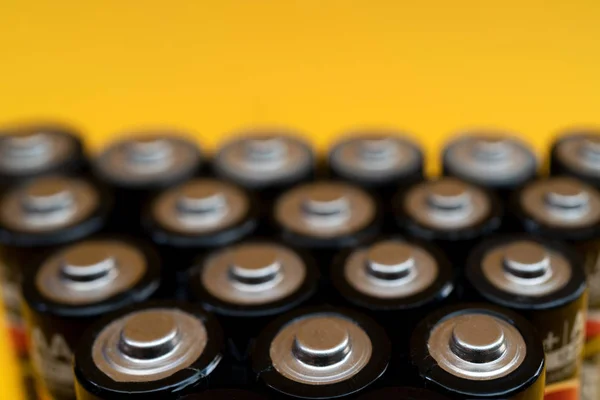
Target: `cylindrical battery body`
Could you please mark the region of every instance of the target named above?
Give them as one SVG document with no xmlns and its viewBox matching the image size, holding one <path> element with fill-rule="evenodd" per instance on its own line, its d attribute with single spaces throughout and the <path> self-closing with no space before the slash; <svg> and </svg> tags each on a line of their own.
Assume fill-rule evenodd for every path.
<svg viewBox="0 0 600 400">
<path fill-rule="evenodd" d="M 319 181 L 298 186 L 281 195 L 277 200 L 273 209 L 273 220 L 277 234 L 283 241 L 292 247 L 309 250 L 323 272 L 323 277 L 328 277 L 329 267 L 338 251 L 345 248 L 351 248 L 374 239 L 381 232 L 382 220 L 381 209 L 375 200 L 365 191 L 353 185 L 337 181 Z"/>
<path fill-rule="evenodd" d="M 531 324 L 523 318 L 507 310 L 480 304 L 468 304 L 446 307 L 429 315 L 416 327 L 411 340 L 411 357 L 422 386 L 453 399 L 500 399 L 541 400 L 544 396 L 544 381 L 545 365 L 543 349 L 540 340 Z"/>
<path fill-rule="evenodd" d="M 421 148 L 400 132 L 380 130 L 367 130 L 353 132 L 343 139 L 334 144 L 328 155 L 329 172 L 332 177 L 352 183 L 377 196 L 380 200 L 386 212 L 390 212 L 392 197 L 399 191 L 423 179 L 424 157 Z"/>
<path fill-rule="evenodd" d="M 26 356 L 27 352 L 24 326 L 20 313 L 20 286 L 22 277 L 31 275 L 34 269 L 47 255 L 58 247 L 86 237 L 105 228 L 112 204 L 112 197 L 93 182 L 77 178 L 62 176 L 48 176 L 36 179 L 8 191 L 0 201 L 0 272 L 2 279 L 4 303 L 7 308 L 8 325 L 11 330 L 14 345 L 18 354 Z"/>
<path fill-rule="evenodd" d="M 20 124 L 10 127 L 0 128 L 0 193 L 31 180 L 44 176 L 59 174 L 74 176 L 81 174 L 87 169 L 88 165 L 85 154 L 84 146 L 79 133 L 74 129 L 65 125 L 53 123 Z"/>
<path fill-rule="evenodd" d="M 213 171 L 216 176 L 246 189 L 259 199 L 263 210 L 268 211 L 272 206 L 274 200 L 283 192 L 297 184 L 309 181 L 315 177 L 316 163 L 314 149 L 297 134 L 285 130 L 271 129 L 255 130 L 243 132 L 238 137 L 222 145 L 215 156 L 213 162 Z"/>
<path fill-rule="evenodd" d="M 445 255 L 434 246 L 418 240 L 390 237 L 380 239 L 368 245 L 345 251 L 337 257 L 331 271 L 331 279 L 343 305 L 355 307 L 372 317 L 387 330 L 389 337 L 394 338 L 392 360 L 390 366 L 392 374 L 388 374 L 394 385 L 410 384 L 409 376 L 405 373 L 409 365 L 409 340 L 415 325 L 427 313 L 447 302 L 454 293 L 455 283 L 455 273 Z"/>
<path fill-rule="evenodd" d="M 160 264 L 157 254 L 146 245 L 136 240 L 114 237 L 87 240 L 62 248 L 45 260 L 34 274 L 25 278 L 23 286 L 24 308 L 30 340 L 30 350 L 32 362 L 40 388 L 53 400 L 71 400 L 75 398 L 72 359 L 75 348 L 84 332 L 99 316 L 147 299 L 155 293 L 160 283 Z"/>
<path fill-rule="evenodd" d="M 357 400 L 381 400 L 385 399 L 406 400 L 448 400 L 448 398 L 429 390 L 419 388 L 407 387 L 388 387 L 381 389 L 359 396 Z"/>
<path fill-rule="evenodd" d="M 395 214 L 398 227 L 409 235 L 437 244 L 446 254 L 454 266 L 463 266 L 467 254 L 475 244 L 483 238 L 499 230 L 503 221 L 503 209 L 497 197 L 487 190 L 452 177 L 447 177 L 436 180 L 432 180 L 417 184 L 395 199 Z"/>
<path fill-rule="evenodd" d="M 597 129 L 574 129 L 564 133 L 556 139 L 551 148 L 550 163 L 550 170 L 552 175 L 568 175 L 582 180 L 595 187 L 600 189 L 600 131 Z"/>
<path fill-rule="evenodd" d="M 168 189 L 158 194 L 143 212 L 142 226 L 145 233 L 159 249 L 163 259 L 169 260 L 169 268 L 164 270 L 165 295 L 169 297 L 183 298 L 187 296 L 187 291 L 190 269 L 197 257 L 217 248 L 238 242 L 255 232 L 259 223 L 259 212 L 257 203 L 247 191 L 231 183 L 215 179 L 197 178 Z"/>
<path fill-rule="evenodd" d="M 446 143 L 442 153 L 442 166 L 444 175 L 457 177 L 462 180 L 494 191 L 502 201 L 506 202 L 509 198 L 512 191 L 537 177 L 538 163 L 535 154 L 526 144 L 510 133 L 492 130 L 481 130 L 468 132 Z"/>
<path fill-rule="evenodd" d="M 190 297 L 201 304 L 207 310 L 215 314 L 223 327 L 226 338 L 225 367 L 221 369 L 229 374 L 228 381 L 230 387 L 248 385 L 252 380 L 249 365 L 249 352 L 255 339 L 266 324 L 279 315 L 308 302 L 317 292 L 319 281 L 319 272 L 314 262 L 306 255 L 273 241 L 249 241 L 219 249 L 202 258 L 190 279 Z"/>
<path fill-rule="evenodd" d="M 585 332 L 585 319 L 587 304 L 586 281 L 582 258 L 569 247 L 559 242 L 551 241 L 528 235 L 513 235 L 490 239 L 474 249 L 468 260 L 466 274 L 469 291 L 479 297 L 498 305 L 515 310 L 532 322 L 538 332 L 546 354 L 547 386 L 546 392 L 550 396 L 558 395 L 579 396 L 579 380 Z"/>
<path fill-rule="evenodd" d="M 300 398 L 305 399 L 350 398 L 368 387 L 373 388 L 388 367 L 391 349 L 391 344 L 383 328 L 366 316 L 350 310 L 327 307 L 319 307 L 311 309 L 300 309 L 284 315 L 273 322 L 260 334 L 252 353 L 253 367 L 259 382 L 270 391 L 269 398 L 274 399 Z"/>
<path fill-rule="evenodd" d="M 104 149 L 93 161 L 92 165 L 94 173 L 100 181 L 113 190 L 116 200 L 115 205 L 111 218 L 111 228 L 118 232 L 139 233 L 140 213 L 146 203 L 154 194 L 171 186 L 179 184 L 199 174 L 203 164 L 203 157 L 197 145 L 186 137 L 183 133 L 166 130 L 151 130 L 128 134 L 128 138 L 114 142 Z"/>
<path fill-rule="evenodd" d="M 123 310 L 100 321 L 88 330 L 81 340 L 76 351 L 74 369 L 77 400 L 179 400 L 182 396 L 210 388 L 212 374 L 219 366 L 222 356 L 223 337 L 220 326 L 212 316 L 197 306 L 169 301 L 142 304 Z"/>
</svg>

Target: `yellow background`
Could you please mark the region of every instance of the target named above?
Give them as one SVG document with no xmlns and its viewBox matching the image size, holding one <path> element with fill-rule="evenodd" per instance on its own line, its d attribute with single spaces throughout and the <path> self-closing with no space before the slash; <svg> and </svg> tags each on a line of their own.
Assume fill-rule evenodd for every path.
<svg viewBox="0 0 600 400">
<path fill-rule="evenodd" d="M 495 1 L 391 1 L 261 0 L 179 1 L 60 1 L 0 0 L 0 124 L 38 116 L 70 121 L 88 132 L 91 145 L 98 146 L 121 130 L 141 126 L 170 125 L 198 133 L 207 147 L 212 147 L 226 134 L 248 125 L 285 125 L 305 131 L 322 147 L 344 129 L 359 126 L 390 126 L 412 131 L 426 147 L 432 159 L 446 134 L 470 126 L 491 126 L 523 132 L 541 152 L 551 134 L 567 125 L 600 124 L 600 4 L 597 0 Z M 5 368 L 9 359 L 4 347 L 0 350 L 0 399 L 15 399 L 15 370 Z"/>
</svg>

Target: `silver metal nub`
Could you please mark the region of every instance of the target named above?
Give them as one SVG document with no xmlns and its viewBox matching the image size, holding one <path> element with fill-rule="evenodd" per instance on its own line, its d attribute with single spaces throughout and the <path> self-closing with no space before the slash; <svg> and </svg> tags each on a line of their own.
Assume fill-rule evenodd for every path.
<svg viewBox="0 0 600 400">
<path fill-rule="evenodd" d="M 520 202 L 525 212 L 535 220 L 545 225 L 563 228 L 574 228 L 592 225 L 600 222 L 600 193 L 590 186 L 574 178 L 566 177 L 556 177 L 537 181 L 525 187 L 521 193 Z"/>
<path fill-rule="evenodd" d="M 49 176 L 36 179 L 25 185 L 12 190 L 4 197 L 0 213 L 0 219 L 3 225 L 12 229 L 33 233 L 60 229 L 77 223 L 90 216 L 99 207 L 99 194 L 93 186 L 84 180 L 60 176 Z"/>
<path fill-rule="evenodd" d="M 141 280 L 147 269 L 147 260 L 141 251 L 133 246 L 116 240 L 91 240 L 75 244 L 67 247 L 50 256 L 41 266 L 36 275 L 36 287 L 45 298 L 58 303 L 76 305 L 86 305 L 102 301 L 131 289 Z"/>
<path fill-rule="evenodd" d="M 520 183 L 535 175 L 537 168 L 537 162 L 535 154 L 524 143 L 517 139 L 500 132 L 488 131 L 481 134 L 469 134 L 458 138 L 447 144 L 444 153 L 444 159 L 446 167 L 451 174 L 457 176 L 470 182 L 493 187 Z"/>
<path fill-rule="evenodd" d="M 343 177 L 380 181 L 390 179 L 417 171 L 420 166 L 421 153 L 418 147 L 407 139 L 399 136 L 393 132 L 375 132 L 375 135 L 360 135 L 338 142 L 330 152 L 329 161 L 331 168 Z"/>
<path fill-rule="evenodd" d="M 57 133 L 52 127 L 32 126 L 27 126 L 9 132 L 0 138 L 0 170 L 9 174 L 30 174 L 49 169 L 68 160 L 72 157 L 75 150 L 75 144 L 71 137 L 61 133 Z"/>
<path fill-rule="evenodd" d="M 282 328 L 272 341 L 270 349 L 270 355 L 273 366 L 278 372 L 287 378 L 300 383 L 310 385 L 322 385 L 331 384 L 348 380 L 361 371 L 369 362 L 372 352 L 372 343 L 367 333 L 360 326 L 342 315 L 331 313 L 316 313 L 292 321 Z"/>
<path fill-rule="evenodd" d="M 261 134 L 249 133 L 243 138 L 229 142 L 220 149 L 214 160 L 215 167 L 219 175 L 232 180 L 245 187 L 260 188 L 283 181 L 292 181 L 296 178 L 304 176 L 313 168 L 314 156 L 312 149 L 302 140 L 276 132 L 266 132 Z"/>
<path fill-rule="evenodd" d="M 375 206 L 374 202 L 367 193 L 360 189 L 348 184 L 335 182 L 319 182 L 299 186 L 283 194 L 277 201 L 275 207 L 276 218 L 280 224 L 295 232 L 309 236 L 324 237 L 334 237 L 355 232 L 365 227 L 372 222 L 375 216 Z"/>
<path fill-rule="evenodd" d="M 237 187 L 222 181 L 211 179 L 193 179 L 183 184 L 165 191 L 156 199 L 152 207 L 154 217 L 160 225 L 176 232 L 192 234 L 201 234 L 213 232 L 231 227 L 244 218 L 250 206 L 247 196 Z"/>
<path fill-rule="evenodd" d="M 98 369 L 116 382 L 149 382 L 165 378 L 190 366 L 201 356 L 209 340 L 207 331 L 202 320 L 191 314 L 175 308 L 157 308 L 133 312 L 113 321 L 102 330 L 94 342 L 92 349 L 92 358 Z M 220 359 L 216 359 L 208 372 L 215 368 Z"/>
<path fill-rule="evenodd" d="M 114 143 L 104 150 L 95 161 L 95 168 L 110 181 L 128 184 L 140 185 L 157 183 L 186 176 L 196 169 L 201 160 L 201 155 L 196 145 L 192 141 L 185 139 L 180 133 L 168 131 L 150 131 L 135 133 L 128 139 Z"/>
<path fill-rule="evenodd" d="M 350 254 L 344 267 L 344 276 L 347 282 L 356 290 L 369 296 L 380 298 L 404 298 L 421 292 L 433 284 L 439 273 L 439 267 L 434 257 L 422 247 L 397 239 L 378 242 L 366 248 L 361 248 Z"/>
<path fill-rule="evenodd" d="M 258 305 L 271 303 L 290 296 L 298 290 L 305 280 L 306 276 L 306 266 L 302 259 L 292 250 L 279 244 L 269 242 L 259 243 L 250 242 L 238 245 L 234 247 L 216 251 L 207 258 L 203 266 L 200 278 L 205 289 L 216 298 L 229 303 L 239 305 Z"/>
<path fill-rule="evenodd" d="M 491 249 L 483 258 L 481 264 L 482 271 L 487 280 L 496 287 L 511 294 L 533 297 L 537 297 L 550 294 L 559 290 L 567 284 L 572 274 L 572 267 L 567 259 L 559 253 L 547 248 L 536 242 L 524 240 L 517 240 Z"/>
<path fill-rule="evenodd" d="M 525 340 L 517 329 L 506 321 L 490 315 L 476 312 L 456 316 L 452 316 L 441 321 L 431 330 L 428 342 L 428 348 L 431 356 L 443 370 L 457 377 L 470 380 L 493 380 L 506 376 L 518 368 L 524 361 L 527 351 Z"/>
<path fill-rule="evenodd" d="M 476 187 L 458 179 L 448 177 L 435 181 L 425 182 L 414 187 L 405 195 L 404 205 L 407 213 L 414 219 L 421 224 L 434 229 L 449 230 L 465 228 L 475 225 L 485 219 L 491 210 L 491 203 L 489 197 L 480 189 Z"/>
<path fill-rule="evenodd" d="M 585 131 L 582 133 L 572 134 L 560 140 L 557 145 L 556 150 L 556 156 L 566 167 L 580 174 L 593 178 L 600 176 L 600 134 L 596 131 Z"/>
</svg>

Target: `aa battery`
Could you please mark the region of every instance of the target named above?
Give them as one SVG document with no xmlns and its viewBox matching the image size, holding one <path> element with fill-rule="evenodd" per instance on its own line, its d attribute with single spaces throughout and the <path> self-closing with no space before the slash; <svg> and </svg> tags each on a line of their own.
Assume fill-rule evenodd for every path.
<svg viewBox="0 0 600 400">
<path fill-rule="evenodd" d="M 314 399 L 337 398 L 347 398 L 369 387 L 374 388 L 375 384 L 387 369 L 391 350 L 391 344 L 383 328 L 364 315 L 350 310 L 325 307 L 310 309 L 296 310 L 281 317 L 269 325 L 258 338 L 252 354 L 254 370 L 260 383 L 270 390 L 270 398 L 276 399 L 291 398 Z"/>
<path fill-rule="evenodd" d="M 547 394 L 553 396 L 570 396 L 567 398 L 579 398 L 579 380 L 585 332 L 585 318 L 587 304 L 586 281 L 582 258 L 569 247 L 561 243 L 526 235 L 512 235 L 490 239 L 474 249 L 468 260 L 465 274 L 468 281 L 471 292 L 492 303 L 517 311 L 531 321 L 537 330 L 546 355 L 547 383 Z"/>
<path fill-rule="evenodd" d="M 310 250 L 322 269 L 327 271 L 334 256 L 339 250 L 356 246 L 374 239 L 381 232 L 382 220 L 381 209 L 374 198 L 362 189 L 351 184 L 337 181 L 319 181 L 298 186 L 282 194 L 277 200 L 273 209 L 273 219 L 278 236 L 286 243 L 292 247 Z M 325 271 L 324 276 L 329 276 Z"/>
<path fill-rule="evenodd" d="M 448 398 L 434 392 L 422 388 L 402 387 L 389 387 L 377 390 L 358 397 L 358 400 L 382 400 L 386 399 L 405 400 L 447 400 Z"/>
<path fill-rule="evenodd" d="M 510 214 L 519 221 L 519 228 L 527 232 L 552 239 L 561 240 L 575 243 L 600 237 L 600 192 L 582 181 L 571 177 L 561 176 L 533 181 L 516 192 L 512 198 Z"/>
<path fill-rule="evenodd" d="M 467 254 L 476 242 L 500 229 L 502 224 L 503 209 L 498 199 L 492 192 L 480 187 L 452 177 L 446 177 L 438 180 L 430 180 L 415 185 L 399 196 L 394 200 L 395 215 L 398 226 L 408 234 L 426 241 L 431 241 L 437 244 L 447 255 L 454 265 L 462 265 Z"/>
<path fill-rule="evenodd" d="M 0 201 L 0 269 L 2 277 L 2 292 L 8 320 L 8 324 L 16 351 L 21 356 L 26 356 L 27 352 L 25 330 L 20 311 L 21 292 L 20 287 L 22 277 L 32 275 L 34 266 L 39 264 L 43 258 L 58 246 L 73 242 L 99 231 L 105 227 L 112 204 L 112 198 L 93 182 L 78 178 L 62 176 L 44 176 L 9 190 Z"/>
<path fill-rule="evenodd" d="M 30 341 L 30 356 L 40 386 L 55 400 L 70 400 L 75 398 L 72 365 L 73 352 L 82 334 L 99 316 L 147 299 L 155 293 L 160 283 L 160 264 L 157 254 L 145 244 L 129 239 L 106 238 L 86 240 L 63 248 L 48 257 L 32 275 L 25 277 L 23 285 L 24 308 Z"/>
<path fill-rule="evenodd" d="M 251 371 L 249 367 L 249 352 L 255 338 L 268 322 L 281 314 L 306 303 L 315 295 L 319 282 L 319 271 L 313 260 L 306 255 L 273 241 L 249 241 L 214 251 L 201 260 L 199 266 L 190 279 L 192 299 L 217 316 L 224 330 L 227 340 L 226 365 L 230 368 L 228 380 L 231 387 L 251 383 Z"/>
<path fill-rule="evenodd" d="M 200 172 L 203 162 L 203 157 L 197 145 L 186 137 L 183 133 L 172 131 L 146 131 L 130 133 L 127 138 L 110 144 L 94 159 L 92 164 L 93 170 L 98 179 L 113 190 L 117 199 L 111 220 L 111 224 L 114 230 L 121 232 L 131 232 L 136 233 L 140 223 L 140 211 L 148 199 L 161 190 L 181 183 L 195 176 Z"/>
<path fill-rule="evenodd" d="M 185 297 L 189 270 L 197 256 L 213 249 L 238 242 L 256 231 L 259 220 L 258 204 L 248 192 L 232 183 L 216 179 L 196 178 L 165 190 L 157 195 L 144 211 L 142 221 L 143 230 L 159 249 L 164 259 L 170 260 L 169 269 L 164 271 L 166 296 Z"/>
<path fill-rule="evenodd" d="M 328 160 L 330 174 L 335 178 L 348 181 L 370 192 L 376 193 L 384 206 L 388 206 L 396 192 L 423 179 L 423 172 L 424 156 L 420 147 L 400 132 L 375 130 L 354 132 L 335 144 L 329 153 Z"/>
<path fill-rule="evenodd" d="M 497 193 L 501 199 L 507 200 L 511 191 L 534 179 L 537 175 L 538 169 L 538 162 L 535 154 L 528 145 L 509 133 L 491 130 L 484 130 L 475 132 L 469 132 L 458 137 L 447 143 L 442 152 L 442 162 L 443 174 L 447 176 L 453 176 L 470 183 L 484 187 Z"/>
<path fill-rule="evenodd" d="M 259 394 L 249 391 L 245 390 L 233 389 L 217 389 L 213 390 L 209 390 L 196 394 L 189 395 L 182 398 L 179 400 L 267 400 L 267 398 Z"/>
<path fill-rule="evenodd" d="M 525 319 L 509 311 L 485 305 L 458 305 L 439 310 L 429 315 L 417 326 L 411 341 L 411 358 L 423 386 L 450 398 L 457 399 L 502 399 L 541 400 L 544 396 L 544 371 L 545 367 L 544 354 L 541 342 L 532 325 Z"/>
<path fill-rule="evenodd" d="M 58 174 L 73 175 L 79 174 L 87 168 L 87 161 L 85 157 L 83 144 L 80 138 L 80 133 L 69 126 L 53 123 L 44 124 L 29 124 L 17 125 L 12 127 L 0 128 L 0 191 L 4 192 L 10 188 L 39 177 Z"/>
<path fill-rule="evenodd" d="M 344 305 L 350 305 L 369 315 L 386 328 L 388 335 L 394 339 L 394 345 L 391 369 L 394 373 L 393 384 L 410 384 L 411 382 L 399 379 L 407 376 L 404 372 L 408 364 L 409 340 L 414 327 L 424 314 L 448 301 L 454 292 L 455 284 L 455 273 L 445 255 L 433 245 L 413 239 L 406 240 L 395 237 L 378 240 L 371 244 L 345 251 L 336 258 L 331 270 L 331 280 Z"/>
<path fill-rule="evenodd" d="M 220 326 L 214 318 L 199 307 L 182 303 L 167 301 L 141 304 L 118 312 L 92 326 L 81 339 L 76 351 L 74 371 L 77 400 L 176 400 L 185 395 L 208 389 L 212 374 L 219 366 L 222 356 L 223 337 Z"/>
<path fill-rule="evenodd" d="M 552 175 L 567 175 L 575 177 L 582 180 L 595 187 L 600 189 L 600 135 L 598 131 L 593 129 L 581 129 L 564 132 L 553 144 L 551 150 L 550 168 Z"/>
<path fill-rule="evenodd" d="M 315 155 L 312 147 L 297 134 L 288 131 L 272 129 L 247 131 L 238 137 L 224 144 L 218 151 L 213 160 L 213 169 L 216 176 L 234 183 L 254 193 L 266 207 L 282 192 L 299 183 L 308 181 L 314 178 L 316 166 Z"/>
</svg>

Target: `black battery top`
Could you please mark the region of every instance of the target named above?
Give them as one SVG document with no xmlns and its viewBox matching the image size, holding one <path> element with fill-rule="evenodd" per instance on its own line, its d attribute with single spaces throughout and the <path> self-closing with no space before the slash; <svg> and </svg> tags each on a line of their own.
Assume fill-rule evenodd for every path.
<svg viewBox="0 0 600 400">
<path fill-rule="evenodd" d="M 92 182 L 82 179 L 63 176 L 45 176 L 33 180 L 6 193 L 2 200 L 0 211 L 0 240 L 6 244 L 18 246 L 40 245 L 51 245 L 79 238 L 96 231 L 103 225 L 113 200 L 108 194 L 102 191 Z"/>
<path fill-rule="evenodd" d="M 315 167 L 315 155 L 309 144 L 293 133 L 275 130 L 246 132 L 243 137 L 237 138 L 223 145 L 214 158 L 214 168 L 217 175 L 250 189 L 262 189 L 292 184 L 311 175 Z"/>
<path fill-rule="evenodd" d="M 328 243 L 332 241 L 337 241 L 347 238 L 354 242 L 360 233 L 376 223 L 378 216 L 377 204 L 367 192 L 355 186 L 341 182 L 329 181 L 327 182 L 315 182 L 298 186 L 285 193 L 277 200 L 274 210 L 274 218 L 284 232 L 316 242 Z"/>
<path fill-rule="evenodd" d="M 347 180 L 359 182 L 365 186 L 375 186 L 405 179 L 411 182 L 422 176 L 423 160 L 423 155 L 419 146 L 397 132 L 374 131 L 350 133 L 347 138 L 345 138 L 334 145 L 329 154 L 329 165 L 335 175 Z"/>
<path fill-rule="evenodd" d="M 600 231 L 600 192 L 591 186 L 578 179 L 564 176 L 535 180 L 515 193 L 514 204 L 515 212 L 521 219 L 525 229 L 530 232 L 545 235 L 554 239 L 575 240 L 586 240 L 597 236 Z"/>
<path fill-rule="evenodd" d="M 344 297 L 353 304 L 373 310 L 392 310 L 413 309 L 433 301 L 446 298 L 453 290 L 453 272 L 447 259 L 437 250 L 428 245 L 413 240 L 407 241 L 396 237 L 378 241 L 369 246 L 364 246 L 351 250 L 339 264 L 335 264 L 332 270 L 332 281 Z"/>
<path fill-rule="evenodd" d="M 93 167 L 96 173 L 102 180 L 115 186 L 142 190 L 147 189 L 156 189 L 168 186 L 174 182 L 180 182 L 191 177 L 197 173 L 202 162 L 202 155 L 197 145 L 182 133 L 171 131 L 147 131 L 131 133 L 127 139 L 115 142 L 102 151 L 94 160 Z"/>
<path fill-rule="evenodd" d="M 84 162 L 83 146 L 78 133 L 73 129 L 67 126 L 52 124 L 28 124 L 4 129 L 0 128 L 0 184 L 8 184 L 18 180 L 49 173 L 73 172 L 81 168 Z"/>
<path fill-rule="evenodd" d="M 443 165 L 445 174 L 458 177 L 466 181 L 486 187 L 499 189 L 516 187 L 533 178 L 537 174 L 538 163 L 534 152 L 523 142 L 512 135 L 503 132 L 486 131 L 468 133 L 457 138 L 448 143 L 443 151 Z"/>
<path fill-rule="evenodd" d="M 197 308 L 189 305 L 164 302 L 157 302 L 150 305 L 142 305 L 121 312 L 107 321 L 100 322 L 87 332 L 77 350 L 75 357 L 75 373 L 77 380 L 78 399 L 101 399 L 126 398 L 157 399 L 175 399 L 191 391 L 196 386 L 205 381 L 221 360 L 222 337 L 219 326 L 213 318 Z"/>
<path fill-rule="evenodd" d="M 369 385 L 380 377 L 386 369 L 389 361 L 391 346 L 384 330 L 367 317 L 351 311 L 322 308 L 313 311 L 299 310 L 286 315 L 268 326 L 261 334 L 255 346 L 253 354 L 253 367 L 261 381 L 270 388 L 285 395 L 302 398 L 335 398 L 349 395 L 358 391 Z"/>
<path fill-rule="evenodd" d="M 409 189 L 402 199 L 401 207 L 405 218 L 408 218 L 408 229 L 417 232 L 431 231 L 434 238 L 453 237 L 458 237 L 462 231 L 468 236 L 469 231 L 473 232 L 472 236 L 480 235 L 478 228 L 485 230 L 483 226 L 499 224 L 499 218 L 491 218 L 499 212 L 489 193 L 481 188 L 456 178 L 449 177 L 434 181 L 429 181 L 418 184 Z M 426 232 L 418 236 L 427 236 Z"/>
<path fill-rule="evenodd" d="M 222 315 L 255 316 L 279 313 L 297 305 L 312 295 L 317 290 L 318 272 L 316 266 L 293 250 L 275 242 L 245 242 L 245 243 L 217 250 L 206 257 L 198 274 L 193 276 L 191 284 L 194 295 L 210 310 Z"/>
<path fill-rule="evenodd" d="M 412 361 L 417 367 L 425 386 L 454 398 L 537 399 L 542 397 L 544 386 L 544 355 L 541 343 L 532 326 L 522 318 L 512 313 L 488 306 L 469 305 L 467 306 L 455 306 L 437 311 L 425 318 L 419 325 L 413 334 L 411 342 L 411 353 Z"/>
<path fill-rule="evenodd" d="M 588 182 L 597 187 L 600 186 L 600 132 L 596 129 L 581 129 L 567 132 L 553 144 L 551 167 L 554 174 L 566 174 L 575 176 Z"/>
<path fill-rule="evenodd" d="M 246 234 L 255 228 L 257 211 L 248 194 L 241 188 L 233 184 L 215 179 L 205 178 L 197 178 L 166 190 L 159 194 L 150 205 L 148 218 L 145 219 L 156 243 L 189 244 L 193 242 L 200 245 L 204 242 L 216 245 L 222 241 L 229 242 Z"/>
<path fill-rule="evenodd" d="M 513 235 L 485 241 L 472 252 L 466 270 L 467 277 L 482 295 L 497 304 L 516 309 L 542 309 L 555 307 L 581 297 L 585 290 L 585 273 L 578 257 L 570 248 L 558 243 L 524 235 L 518 236 Z"/>
<path fill-rule="evenodd" d="M 155 253 L 146 247 L 137 246 L 137 242 L 106 238 L 86 240 L 58 250 L 41 264 L 34 277 L 27 277 L 24 286 L 24 296 L 29 306 L 39 312 L 48 313 L 63 317 L 74 317 L 89 318 L 130 304 L 141 298 L 148 297 L 157 289 L 160 281 L 159 266 Z"/>
</svg>

